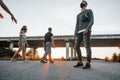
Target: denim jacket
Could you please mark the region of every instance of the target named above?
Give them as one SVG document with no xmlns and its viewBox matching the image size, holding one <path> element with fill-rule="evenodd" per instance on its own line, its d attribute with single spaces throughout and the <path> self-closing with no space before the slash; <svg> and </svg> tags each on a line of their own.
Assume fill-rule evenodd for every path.
<svg viewBox="0 0 120 80">
<path fill-rule="evenodd" d="M 76 25 L 74 34 L 76 37 L 78 33 L 76 33 L 80 30 L 85 29 L 87 28 L 90 32 L 91 30 L 91 28 L 94 23 L 94 18 L 93 13 L 91 9 L 86 9 L 85 11 L 81 12 L 77 15 L 77 18 Z"/>
</svg>

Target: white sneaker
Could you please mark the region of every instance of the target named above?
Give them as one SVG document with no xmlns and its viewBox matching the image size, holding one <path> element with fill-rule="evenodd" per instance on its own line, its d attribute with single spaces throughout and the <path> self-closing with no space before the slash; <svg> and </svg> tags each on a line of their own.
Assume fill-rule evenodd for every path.
<svg viewBox="0 0 120 80">
<path fill-rule="evenodd" d="M 29 63 L 29 61 L 28 60 L 24 60 L 24 63 Z"/>
<path fill-rule="evenodd" d="M 12 58 L 11 57 L 10 62 L 16 62 L 16 60 Z"/>
</svg>

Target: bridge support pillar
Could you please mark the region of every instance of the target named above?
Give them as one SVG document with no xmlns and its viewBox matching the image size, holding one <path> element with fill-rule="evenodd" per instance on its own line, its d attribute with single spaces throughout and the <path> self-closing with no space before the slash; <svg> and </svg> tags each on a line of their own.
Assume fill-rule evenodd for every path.
<svg viewBox="0 0 120 80">
<path fill-rule="evenodd" d="M 34 49 L 34 53 L 33 56 L 35 60 L 36 50 L 37 48 L 36 47 L 32 48 Z"/>
<path fill-rule="evenodd" d="M 14 43 L 13 45 L 12 41 L 9 46 L 9 49 L 13 50 Z"/>
<path fill-rule="evenodd" d="M 71 47 L 71 61 L 73 58 L 73 47 Z"/>
<path fill-rule="evenodd" d="M 69 57 L 69 42 L 66 42 L 66 59 L 70 58 Z"/>
</svg>

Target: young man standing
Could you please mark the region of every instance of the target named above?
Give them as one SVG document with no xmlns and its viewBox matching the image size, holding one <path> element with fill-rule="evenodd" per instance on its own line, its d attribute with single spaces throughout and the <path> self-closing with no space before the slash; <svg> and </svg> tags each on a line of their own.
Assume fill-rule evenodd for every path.
<svg viewBox="0 0 120 80">
<path fill-rule="evenodd" d="M 51 63 L 55 63 L 52 61 L 51 54 L 51 47 L 55 48 L 54 39 L 53 38 L 52 27 L 51 29 L 49 26 L 48 31 L 45 35 L 45 39 L 44 43 L 45 47 L 44 45 L 45 53 L 42 59 L 41 58 L 41 63 L 47 63 L 46 59 L 47 55 L 49 55 L 49 59 Z"/>
<path fill-rule="evenodd" d="M 90 63 L 91 61 L 91 48 L 90 43 L 91 29 L 94 22 L 94 20 L 93 13 L 91 9 L 86 9 L 87 5 L 87 2 L 84 0 L 83 0 L 80 5 L 81 9 L 81 11 L 77 16 L 77 18 L 75 30 L 74 38 L 76 42 L 76 49 L 79 60 L 79 62 L 73 67 L 76 67 L 83 66 L 82 57 L 81 50 L 80 49 L 80 45 L 82 42 L 83 40 L 86 48 L 87 57 L 87 61 L 84 67 L 82 68 L 85 69 L 90 69 L 91 67 Z"/>
</svg>

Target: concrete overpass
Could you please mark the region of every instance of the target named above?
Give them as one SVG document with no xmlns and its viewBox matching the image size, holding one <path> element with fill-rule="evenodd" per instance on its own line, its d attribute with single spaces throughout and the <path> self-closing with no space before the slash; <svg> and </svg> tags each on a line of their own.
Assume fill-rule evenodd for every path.
<svg viewBox="0 0 120 80">
<path fill-rule="evenodd" d="M 94 47 L 118 47 L 120 44 L 120 34 L 102 34 L 104 35 L 100 34 L 102 35 L 92 35 L 91 38 L 91 46 Z M 56 35 L 58 36 L 54 36 L 55 42 L 56 47 L 66 47 L 66 57 L 69 57 L 69 47 L 71 47 L 71 54 L 75 53 L 74 46 L 75 46 L 75 42 L 73 36 L 74 35 Z M 45 36 L 28 36 L 27 39 L 30 46 L 28 47 L 33 48 L 35 49 L 39 47 L 43 47 L 44 37 Z M 6 47 L 10 47 L 12 49 L 14 47 L 18 47 L 17 43 L 18 41 L 18 37 L 0 37 L 0 47 L 2 46 Z M 80 46 L 84 46 L 83 44 Z"/>
</svg>

